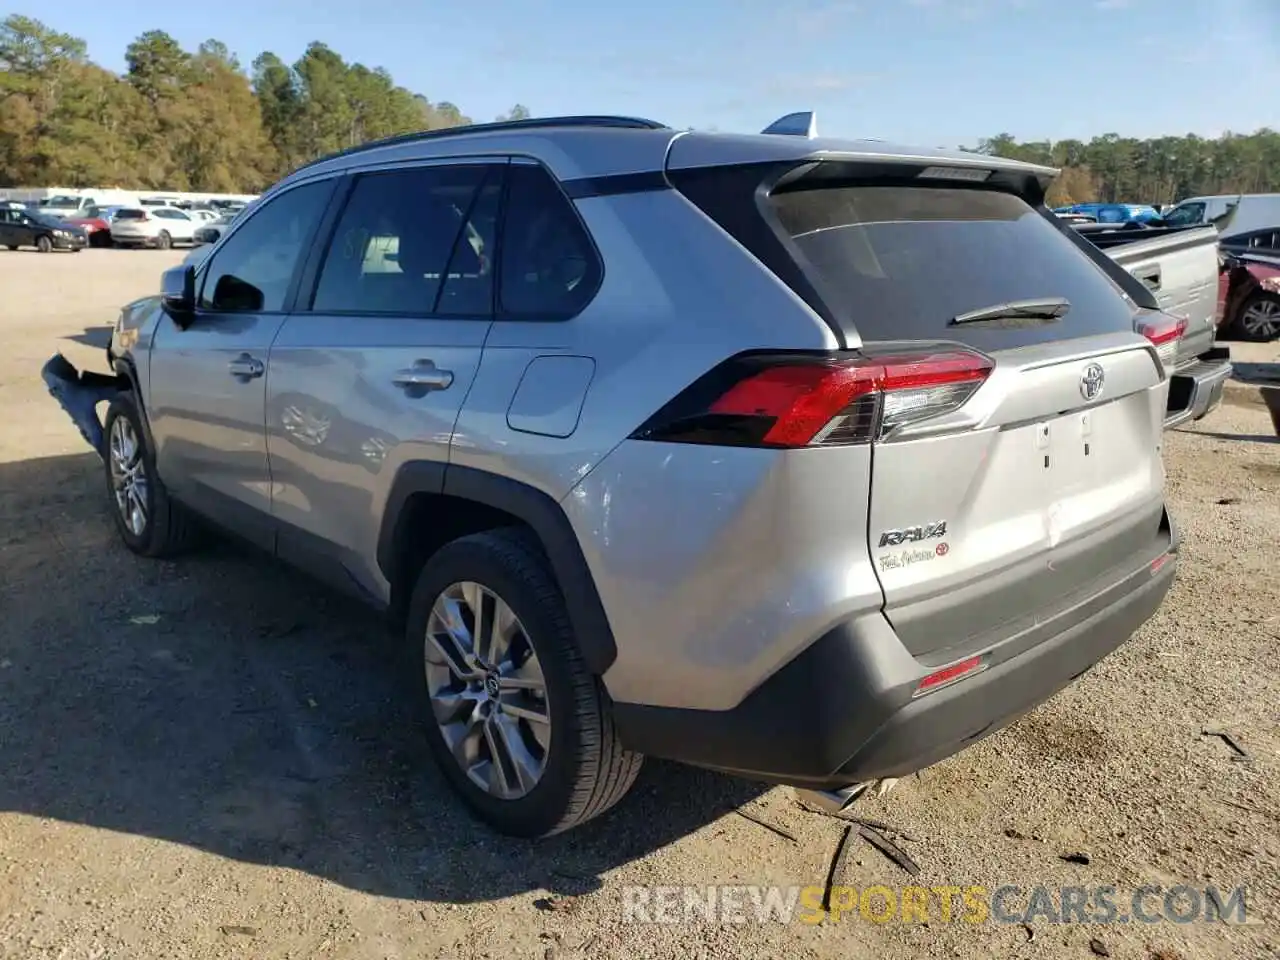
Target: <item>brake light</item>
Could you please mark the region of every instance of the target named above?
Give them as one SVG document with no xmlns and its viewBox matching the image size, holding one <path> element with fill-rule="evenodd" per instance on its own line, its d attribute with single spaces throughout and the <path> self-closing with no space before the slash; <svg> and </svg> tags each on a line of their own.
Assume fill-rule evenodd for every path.
<svg viewBox="0 0 1280 960">
<path fill-rule="evenodd" d="M 1156 313 L 1145 317 L 1136 324 L 1136 329 L 1152 343 L 1166 371 L 1172 369 L 1176 361 L 1177 346 L 1188 326 L 1187 318 L 1161 313 Z"/>
<path fill-rule="evenodd" d="M 676 397 L 633 434 L 634 438 L 665 441 L 788 448 L 866 443 L 880 438 L 896 427 L 941 415 L 959 408 L 975 393 L 994 368 L 991 359 L 963 348 L 850 357 L 817 357 L 805 355 L 745 355 L 726 362 Z"/>
</svg>

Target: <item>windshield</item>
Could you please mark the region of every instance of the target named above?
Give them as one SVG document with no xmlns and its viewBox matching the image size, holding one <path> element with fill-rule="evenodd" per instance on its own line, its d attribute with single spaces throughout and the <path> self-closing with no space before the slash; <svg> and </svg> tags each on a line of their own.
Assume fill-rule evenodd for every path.
<svg viewBox="0 0 1280 960">
<path fill-rule="evenodd" d="M 78 207 L 81 201 L 80 198 L 66 195 L 60 195 L 41 202 L 45 206 L 63 206 Z"/>
<path fill-rule="evenodd" d="M 834 310 L 847 315 L 864 340 L 961 339 L 980 349 L 994 349 L 1132 328 L 1132 310 L 1111 282 L 1053 223 L 1015 195 L 987 190 L 945 187 L 859 185 L 794 190 L 774 194 L 770 199 L 781 222 L 820 283 L 823 294 Z M 963 333 L 949 321 L 960 314 L 1001 303 L 1064 297 L 1071 306 L 1061 319 L 1048 325 L 1023 325 L 1012 328 L 966 326 Z"/>
</svg>

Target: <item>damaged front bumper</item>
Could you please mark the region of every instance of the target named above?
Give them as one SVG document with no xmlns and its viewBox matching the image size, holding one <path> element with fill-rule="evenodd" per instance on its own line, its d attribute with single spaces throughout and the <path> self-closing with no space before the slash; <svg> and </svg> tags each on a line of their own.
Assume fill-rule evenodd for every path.
<svg viewBox="0 0 1280 960">
<path fill-rule="evenodd" d="M 120 376 L 77 370 L 61 353 L 57 353 L 46 362 L 40 373 L 48 390 L 74 423 L 81 435 L 100 456 L 106 456 L 103 424 L 97 412 L 97 404 L 110 400 L 128 386 Z"/>
</svg>

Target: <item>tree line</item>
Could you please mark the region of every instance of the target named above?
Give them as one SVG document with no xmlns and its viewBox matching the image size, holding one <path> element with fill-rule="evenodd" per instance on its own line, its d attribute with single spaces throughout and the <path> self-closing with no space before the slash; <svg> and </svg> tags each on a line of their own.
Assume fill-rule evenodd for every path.
<svg viewBox="0 0 1280 960">
<path fill-rule="evenodd" d="M 1280 192 L 1280 132 L 1265 127 L 1251 134 L 1227 133 L 1213 140 L 1192 134 L 1148 139 L 1126 138 L 1112 132 L 1086 141 L 1075 140 L 1020 142 L 1007 132 L 981 141 L 973 151 L 1062 168 L 1046 199 L 1053 206 L 1092 201 L 1164 204 L 1199 195 Z"/>
<path fill-rule="evenodd" d="M 314 41 L 292 65 L 270 51 L 258 55 L 246 69 L 221 41 L 208 40 L 189 52 L 163 31 L 147 31 L 127 47 L 123 76 L 90 62 L 85 41 L 18 14 L 0 20 L 0 186 L 83 186 L 255 193 L 303 162 L 368 140 L 411 131 L 464 125 L 472 122 L 455 103 L 431 100 L 396 84 L 386 69 L 348 62 L 328 46 Z M 1004 132 L 967 149 L 1063 168 L 1048 197 L 1052 205 L 1099 200 L 1162 204 L 1199 194 L 1280 191 L 1280 132 L 1265 128 L 1251 134 L 1226 134 L 1214 140 L 1193 135 L 1138 139 L 1111 133 L 1088 140 L 1021 142 Z M 500 120 L 527 117 L 530 111 L 518 103 Z"/>
<path fill-rule="evenodd" d="M 208 40 L 189 52 L 163 31 L 147 31 L 126 48 L 126 72 L 121 76 L 90 61 L 85 41 L 26 16 L 11 15 L 0 21 L 0 186 L 48 186 L 256 193 L 302 162 L 373 139 L 412 131 L 458 126 L 473 122 L 453 102 L 433 102 L 396 84 L 386 69 L 348 62 L 324 44 L 314 41 L 292 65 L 270 51 L 257 56 L 247 70 L 221 41 Z M 518 104 L 499 120 L 527 117 L 530 111 Z"/>
</svg>

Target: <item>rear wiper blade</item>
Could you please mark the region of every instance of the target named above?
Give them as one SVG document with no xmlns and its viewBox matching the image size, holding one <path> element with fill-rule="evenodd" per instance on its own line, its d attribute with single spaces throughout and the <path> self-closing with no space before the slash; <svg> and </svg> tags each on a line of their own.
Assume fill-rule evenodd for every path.
<svg viewBox="0 0 1280 960">
<path fill-rule="evenodd" d="M 1048 322 L 1056 321 L 1069 312 L 1071 306 L 1067 298 L 1039 298 L 996 304 L 961 313 L 951 319 L 948 325 L 958 325 L 996 321 L 1017 321 L 1022 320 Z"/>
</svg>

